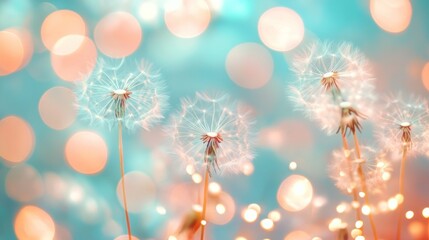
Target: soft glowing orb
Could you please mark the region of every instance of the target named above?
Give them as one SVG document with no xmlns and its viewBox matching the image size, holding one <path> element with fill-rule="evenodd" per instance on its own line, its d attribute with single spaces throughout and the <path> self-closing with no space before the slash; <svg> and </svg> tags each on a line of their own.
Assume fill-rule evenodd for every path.
<svg viewBox="0 0 429 240">
<path fill-rule="evenodd" d="M 259 35 L 263 43 L 268 47 L 276 51 L 287 51 L 291 50 L 296 47 L 300 44 L 304 37 L 304 24 L 300 16 L 294 11 L 288 8 L 282 7 L 276 7 L 270 9 L 263 13 L 259 20 L 258 25 L 258 29 Z"/>
<path fill-rule="evenodd" d="M 405 214 L 405 217 L 408 219 L 412 219 L 414 216 L 414 212 L 410 210 L 411 211 L 407 211 Z"/>
<path fill-rule="evenodd" d="M 94 174 L 99 172 L 103 170 L 106 164 L 107 160 L 107 146 L 103 139 L 97 134 L 93 132 L 86 131 L 82 131 L 76 133 L 70 137 L 66 144 L 65 151 L 65 156 L 68 163 L 73 169 L 80 173 L 87 174 Z"/>
<path fill-rule="evenodd" d="M 266 218 L 266 219 L 261 220 L 260 225 L 263 229 L 267 231 L 271 231 L 273 229 L 274 225 L 273 221 L 270 219 Z"/>
<path fill-rule="evenodd" d="M 53 240 L 55 233 L 55 225 L 50 215 L 43 210 L 35 206 L 29 205 L 21 208 L 16 216 L 14 224 L 14 228 L 18 239 L 33 240 Z"/>
<path fill-rule="evenodd" d="M 126 12 L 119 11 L 109 14 L 99 21 L 94 30 L 94 38 L 97 46 L 101 52 L 110 57 L 117 58 L 125 57 L 136 51 L 141 42 L 143 33 L 142 32 L 141 27 L 137 19 L 132 15 Z"/>
<path fill-rule="evenodd" d="M 242 43 L 231 49 L 227 56 L 226 63 L 226 69 L 229 76 L 236 84 L 242 87 L 252 89 L 260 88 L 267 84 L 271 78 L 273 73 L 273 61 L 269 51 L 260 45 L 255 43 Z"/>
<path fill-rule="evenodd" d="M 241 216 L 242 214 L 242 216 L 245 221 L 250 223 L 256 221 L 256 220 L 258 217 L 258 213 L 257 211 L 253 209 L 248 208 L 243 210 Z"/>
<path fill-rule="evenodd" d="M 32 152 L 34 145 L 34 135 L 33 131 L 31 127 L 27 122 L 20 118 L 16 116 L 8 116 L 0 120 L 0 157 L 12 163 L 17 163 L 25 161 L 29 157 Z"/>
<path fill-rule="evenodd" d="M 308 206 L 312 199 L 313 195 L 313 188 L 311 183 L 306 177 L 299 175 L 291 175 L 286 179 L 282 182 L 278 190 L 277 199 L 281 207 L 288 211 L 293 211 L 291 212 L 299 211 L 303 209 Z"/>
<path fill-rule="evenodd" d="M 76 120 L 77 110 L 75 106 L 76 97 L 72 90 L 64 87 L 53 87 L 45 92 L 40 99 L 39 104 L 39 112 L 42 119 L 45 124 L 54 129 L 59 130 L 64 129 L 70 126 Z"/>
<path fill-rule="evenodd" d="M 140 19 L 141 19 L 146 22 L 153 22 L 157 20 L 159 15 L 159 11 L 158 4 L 156 0 L 148 0 L 150 1 L 146 1 L 142 2 L 138 9 L 138 11 Z"/>
<path fill-rule="evenodd" d="M 94 43 L 88 37 L 72 35 L 68 35 L 56 43 L 54 49 L 56 50 L 51 52 L 51 64 L 54 71 L 62 80 L 69 81 L 80 81 L 85 79 L 85 77 L 91 73 L 95 65 L 97 57 L 97 52 Z M 69 44 L 72 42 L 74 44 Z"/>
<path fill-rule="evenodd" d="M 226 192 L 221 192 L 220 194 L 214 195 L 210 194 L 207 205 L 207 213 L 206 219 L 210 222 L 217 225 L 224 225 L 231 221 L 235 214 L 236 208 L 234 199 Z"/>
<path fill-rule="evenodd" d="M 20 37 L 16 34 L 9 31 L 0 31 L 0 76 L 10 74 L 18 70 L 21 65 L 23 64 L 24 60 L 24 47 Z"/>
<path fill-rule="evenodd" d="M 404 31 L 409 25 L 411 20 L 412 14 L 412 6 L 410 0 L 370 0 L 370 9 L 371 15 L 374 20 L 379 27 L 388 32 L 397 33 Z"/>
<path fill-rule="evenodd" d="M 128 210 L 131 212 L 140 212 L 150 203 L 154 200 L 156 194 L 156 190 L 155 185 L 150 177 L 145 174 L 141 172 L 135 171 L 131 171 L 133 172 L 126 173 L 124 177 L 125 181 L 125 186 L 127 202 Z M 123 202 L 122 191 L 122 178 L 117 185 L 117 196 L 122 206 L 124 206 Z"/>
<path fill-rule="evenodd" d="M 424 233 L 425 235 L 425 226 L 422 222 L 416 221 L 412 221 L 408 226 L 408 230 L 413 240 L 414 239 L 423 239 L 427 239 L 427 235 L 426 238 L 425 238 Z"/>
<path fill-rule="evenodd" d="M 268 218 L 270 219 L 274 222 L 277 222 L 281 220 L 281 215 L 279 211 L 275 210 L 274 210 L 270 212 L 269 211 Z"/>
<path fill-rule="evenodd" d="M 165 4 L 165 12 L 164 17 L 165 23 L 169 31 L 173 34 L 178 37 L 185 38 L 192 38 L 197 36 L 203 33 L 207 28 L 210 22 L 211 16 L 210 10 L 205 0 L 200 0 L 187 1 L 179 0 L 168 0 Z"/>
<path fill-rule="evenodd" d="M 86 24 L 80 15 L 75 12 L 68 10 L 60 10 L 52 13 L 47 16 L 42 24 L 41 31 L 41 36 L 43 43 L 47 49 L 52 51 L 57 41 L 64 37 L 68 35 L 77 35 L 86 36 L 87 32 Z"/>
<path fill-rule="evenodd" d="M 6 192 L 9 197 L 20 202 L 28 202 L 36 199 L 40 197 L 43 193 L 43 183 L 41 178 L 39 174 L 35 169 L 30 166 L 26 165 L 20 165 L 11 169 L 6 176 L 5 184 L 6 186 Z"/>
</svg>

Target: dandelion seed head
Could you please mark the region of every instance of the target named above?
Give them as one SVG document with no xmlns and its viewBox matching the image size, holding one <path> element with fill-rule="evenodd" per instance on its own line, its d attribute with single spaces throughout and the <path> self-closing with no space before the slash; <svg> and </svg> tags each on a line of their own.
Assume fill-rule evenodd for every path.
<svg viewBox="0 0 429 240">
<path fill-rule="evenodd" d="M 77 89 L 78 102 L 78 106 L 83 116 L 88 119 L 91 123 L 98 124 L 107 124 L 110 128 L 120 121 L 126 128 L 131 129 L 138 127 L 142 127 L 148 129 L 163 118 L 163 113 L 167 105 L 167 97 L 165 94 L 165 84 L 160 78 L 160 74 L 152 70 L 151 65 L 144 62 L 140 64 L 123 59 L 115 60 L 111 60 L 104 58 L 100 58 L 95 69 L 92 74 L 88 76 L 86 80 L 80 83 Z"/>
<path fill-rule="evenodd" d="M 376 130 L 375 134 L 381 146 L 386 149 L 396 152 L 401 152 L 405 147 L 408 153 L 423 153 L 428 150 L 426 146 L 429 141 L 428 135 L 429 117 L 428 102 L 424 99 L 415 96 L 411 96 L 406 98 L 399 94 L 396 96 L 390 96 L 386 98 L 385 105 L 377 118 Z"/>
<path fill-rule="evenodd" d="M 328 134 L 332 134 L 336 132 L 341 118 L 341 102 L 347 102 L 360 112 L 367 116 L 372 116 L 374 103 L 376 99 L 374 92 L 374 87 L 373 78 L 369 72 L 369 66 L 364 56 L 350 44 L 346 43 L 337 44 L 326 42 L 315 42 L 303 51 L 301 55 L 296 56 L 293 62 L 292 71 L 296 74 L 296 79 L 290 85 L 288 89 L 288 94 L 291 101 L 295 103 L 296 109 L 302 111 L 310 118 L 316 121 Z"/>
<path fill-rule="evenodd" d="M 392 169 L 390 162 L 390 156 L 385 152 L 378 152 L 371 147 L 361 146 L 361 158 L 358 158 L 354 149 L 349 151 L 337 150 L 333 152 L 329 167 L 329 175 L 339 189 L 344 192 L 350 194 L 353 190 L 355 188 L 359 190 L 362 189 L 360 178 L 357 168 L 361 165 L 365 174 L 367 188 L 370 193 L 375 194 L 381 193 L 385 189 L 387 180 L 389 180 Z"/>
<path fill-rule="evenodd" d="M 241 109 L 238 103 L 231 102 L 228 96 L 224 94 L 215 94 L 197 93 L 195 98 L 187 98 L 182 100 L 181 105 L 181 110 L 172 116 L 170 125 L 166 130 L 169 135 L 172 136 L 172 145 L 177 155 L 184 161 L 184 165 L 191 165 L 196 169 L 200 169 L 207 166 L 211 172 L 219 170 L 222 172 L 240 172 L 244 164 L 252 160 L 253 156 L 251 150 L 253 133 L 251 131 L 252 122 L 250 121 L 249 112 Z M 206 159 L 210 157 L 213 159 Z"/>
</svg>

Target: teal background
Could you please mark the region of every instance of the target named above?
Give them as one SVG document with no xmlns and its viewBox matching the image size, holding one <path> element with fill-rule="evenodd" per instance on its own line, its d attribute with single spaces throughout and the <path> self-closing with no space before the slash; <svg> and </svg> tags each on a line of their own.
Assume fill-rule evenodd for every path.
<svg viewBox="0 0 429 240">
<path fill-rule="evenodd" d="M 148 59 L 159 69 L 168 86 L 170 107 L 167 116 L 179 107 L 179 99 L 186 96 L 193 96 L 195 91 L 224 91 L 255 108 L 256 132 L 284 121 L 298 121 L 305 124 L 312 135 L 313 141 L 300 149 L 285 148 L 281 153 L 267 147 L 256 146 L 255 171 L 251 176 L 215 176 L 214 180 L 222 184 L 223 189 L 235 198 L 237 209 L 235 216 L 231 222 L 224 226 L 209 225 L 208 239 L 234 239 L 238 233 L 247 232 L 251 239 L 282 239 L 289 231 L 303 229 L 313 236 L 334 239 L 327 227 L 330 219 L 336 217 L 335 206 L 342 201 L 348 201 L 349 197 L 338 191 L 327 175 L 327 164 L 331 150 L 338 148 L 341 142 L 338 136 L 326 136 L 318 127 L 299 112 L 295 112 L 285 93 L 286 86 L 294 77 L 289 68 L 292 52 L 281 53 L 269 50 L 274 62 L 274 73 L 268 84 L 257 90 L 245 89 L 235 84 L 228 76 L 225 66 L 225 60 L 228 53 L 234 46 L 246 42 L 262 43 L 259 38 L 257 28 L 259 16 L 271 7 L 284 6 L 295 10 L 303 19 L 306 37 L 337 41 L 348 41 L 361 49 L 371 62 L 380 96 L 387 93 L 401 91 L 406 94 L 415 94 L 427 96 L 420 74 L 424 64 L 429 61 L 429 36 L 428 19 L 429 1 L 420 0 L 412 1 L 413 13 L 410 25 L 404 32 L 397 34 L 388 33 L 379 28 L 370 16 L 369 1 L 317 0 L 290 1 L 268 0 L 225 0 L 220 15 L 213 18 L 207 30 L 201 35 L 192 39 L 181 39 L 171 34 L 166 28 L 161 15 L 157 25 L 141 24 L 144 34 L 141 46 L 131 57 Z M 60 131 L 53 130 L 44 124 L 38 112 L 38 101 L 45 91 L 54 86 L 74 88 L 74 84 L 63 81 L 57 77 L 51 68 L 48 51 L 35 51 L 30 63 L 18 73 L 0 77 L 0 118 L 15 114 L 32 125 L 35 135 L 35 149 L 26 163 L 38 170 L 41 175 L 51 171 L 83 187 L 100 204 L 106 204 L 112 210 L 113 218 L 124 227 L 123 214 L 114 190 L 119 179 L 118 158 L 116 133 L 101 126 L 91 126 L 78 118 L 71 127 Z M 99 174 L 88 176 L 77 173 L 68 166 L 64 158 L 64 146 L 70 135 L 81 130 L 92 130 L 101 135 L 108 145 L 109 157 L 107 167 Z M 160 216 L 153 209 L 158 203 L 163 204 L 162 192 L 177 181 L 190 182 L 189 177 L 178 173 L 180 164 L 174 160 L 165 169 L 167 178 L 162 182 L 156 182 L 158 198 L 141 214 L 131 214 L 134 234 L 141 239 L 160 239 L 167 222 L 171 215 Z M 276 196 L 280 183 L 290 174 L 302 174 L 312 182 L 315 195 L 325 197 L 328 201 L 317 213 L 309 209 L 296 213 L 288 213 L 279 207 Z M 31 203 L 44 209 L 59 223 L 69 229 L 74 239 L 109 239 L 103 232 L 104 223 L 102 218 L 90 224 L 83 222 L 79 215 L 82 206 L 55 202 L 45 196 Z M 33 34 L 35 45 L 41 46 L 40 27 L 43 20 L 49 13 L 40 9 L 42 1 L 4 0 L 0 2 L 0 29 L 21 26 L 28 28 Z M 96 23 L 106 14 L 118 10 L 126 10 L 138 16 L 134 7 L 126 7 L 116 0 L 104 5 L 102 0 L 78 0 L 74 1 L 49 1 L 58 9 L 70 9 L 80 14 L 88 24 L 90 38 Z M 124 140 L 126 171 L 139 170 L 152 177 L 154 161 L 151 148 L 144 145 L 141 135 L 146 133 L 142 130 L 125 132 Z M 429 205 L 429 195 L 427 170 L 429 163 L 425 157 L 418 157 L 411 162 L 408 170 L 412 178 L 408 183 L 411 202 L 407 203 L 420 216 L 420 210 Z M 9 198 L 5 192 L 5 177 L 10 167 L 0 161 L 0 239 L 16 239 L 13 229 L 14 214 L 24 205 Z M 241 209 L 251 203 L 259 203 L 263 209 L 262 216 L 266 216 L 270 210 L 281 209 L 282 219 L 271 232 L 262 231 L 257 222 L 251 224 L 243 222 L 240 216 Z M 371 124 L 366 124 L 362 139 L 365 144 L 374 145 Z M 289 162 L 299 157 L 298 168 L 295 172 L 288 169 Z M 380 226 L 380 235 L 389 236 L 389 227 Z M 396 215 L 388 215 L 375 217 L 379 223 Z M 142 1 L 128 1 L 130 6 L 137 6 Z"/>
</svg>

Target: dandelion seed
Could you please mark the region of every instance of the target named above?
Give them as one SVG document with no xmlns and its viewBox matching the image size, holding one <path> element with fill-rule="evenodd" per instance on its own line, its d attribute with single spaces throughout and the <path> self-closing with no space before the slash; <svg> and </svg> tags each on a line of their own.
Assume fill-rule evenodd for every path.
<svg viewBox="0 0 429 240">
<path fill-rule="evenodd" d="M 163 82 L 159 80 L 159 74 L 151 74 L 151 69 L 149 65 L 137 66 L 139 65 L 132 65 L 131 72 L 126 63 L 125 59 L 110 62 L 106 59 L 99 59 L 96 70 L 81 84 L 77 90 L 78 102 L 79 108 L 83 110 L 84 115 L 94 123 L 106 123 L 110 128 L 115 124 L 118 128 L 118 145 L 121 175 L 122 193 L 123 202 L 128 234 L 128 239 L 131 240 L 132 236 L 127 204 L 125 186 L 122 135 L 122 128 L 123 126 L 129 129 L 139 126 L 147 129 L 153 124 L 163 118 L 162 113 L 167 104 L 167 98 L 164 94 L 164 86 Z"/>
<path fill-rule="evenodd" d="M 348 162 L 347 158 L 342 150 L 338 150 L 334 151 L 329 167 L 329 172 L 331 179 L 333 179 L 337 187 L 342 191 L 349 194 L 353 188 L 362 189 L 361 182 L 358 173 L 358 167 L 359 163 L 363 166 L 363 170 L 366 174 L 366 187 L 370 192 L 368 193 L 377 194 L 382 193 L 386 185 L 386 181 L 385 177 L 387 173 L 389 176 L 392 170 L 389 159 L 389 155 L 385 152 L 378 152 L 373 148 L 366 146 L 361 146 L 361 158 L 357 160 L 355 150 L 351 150 L 352 160 L 352 171 L 348 171 Z"/>
<path fill-rule="evenodd" d="M 222 171 L 238 172 L 242 169 L 242 165 L 249 162 L 253 157 L 251 152 L 250 135 L 249 128 L 251 124 L 249 121 L 248 112 L 242 111 L 236 103 L 231 103 L 227 95 L 218 94 L 213 96 L 203 93 L 197 93 L 195 99 L 186 99 L 182 101 L 182 108 L 180 112 L 172 117 L 171 127 L 166 130 L 173 138 L 173 145 L 177 154 L 185 161 L 185 165 L 192 164 L 196 170 L 203 167 L 205 171 L 204 184 L 204 192 L 202 214 L 202 221 L 206 222 L 205 217 L 209 180 L 213 172 Z M 202 224 L 201 229 L 201 240 L 203 240 L 205 231 L 206 224 Z"/>
<path fill-rule="evenodd" d="M 172 137 L 173 143 L 173 147 L 176 153 L 184 162 L 185 166 L 194 166 L 195 170 L 207 166 L 211 172 L 231 172 L 238 173 L 242 169 L 242 165 L 252 160 L 253 156 L 251 150 L 252 142 L 251 137 L 253 133 L 250 130 L 252 124 L 249 120 L 249 112 L 240 109 L 239 105 L 230 101 L 228 95 L 218 94 L 213 96 L 203 93 L 197 93 L 194 99 L 183 99 L 181 111 L 172 117 L 170 127 L 166 129 L 167 133 Z"/>
<path fill-rule="evenodd" d="M 373 106 L 376 99 L 374 92 L 373 78 L 368 71 L 368 64 L 364 56 L 357 50 L 347 43 L 337 44 L 322 42 L 316 42 L 308 47 L 301 56 L 297 56 L 294 60 L 292 70 L 298 78 L 289 86 L 289 98 L 296 104 L 296 108 L 302 111 L 310 118 L 318 122 L 322 128 L 329 134 L 335 133 L 342 118 L 340 113 L 342 112 L 341 103 L 348 102 L 353 105 L 353 108 L 363 112 L 367 117 L 373 114 Z"/>
<path fill-rule="evenodd" d="M 97 64 L 96 68 L 86 81 L 82 82 L 78 89 L 78 104 L 83 113 L 85 118 L 96 124 L 103 123 L 107 124 L 110 128 L 121 121 L 124 127 L 131 129 L 138 127 L 149 128 L 163 118 L 163 113 L 167 105 L 167 97 L 165 94 L 165 84 L 160 78 L 160 74 L 152 72 L 152 68 L 148 63 L 140 64 L 135 63 L 129 64 L 125 59 L 115 60 L 100 59 Z"/>
<path fill-rule="evenodd" d="M 425 133 L 427 131 L 429 124 L 429 113 L 427 100 L 417 97 L 409 97 L 408 99 L 400 95 L 396 96 L 391 96 L 386 99 L 386 104 L 378 117 L 376 133 L 375 133 L 381 146 L 392 151 L 401 153 L 405 147 L 408 153 L 424 153 L 425 151 L 428 140 Z"/>
<path fill-rule="evenodd" d="M 378 127 L 376 134 L 381 145 L 395 153 L 402 153 L 399 182 L 399 195 L 404 196 L 405 165 L 409 155 L 415 153 L 423 153 L 427 150 L 428 140 L 427 136 L 429 123 L 429 115 L 428 104 L 426 100 L 414 96 L 407 99 L 405 99 L 400 95 L 393 97 L 389 97 L 386 102 L 387 103 L 381 116 L 379 116 Z M 396 238 L 401 240 L 402 220 L 403 204 L 398 205 L 398 212 L 399 216 L 397 226 Z"/>
</svg>

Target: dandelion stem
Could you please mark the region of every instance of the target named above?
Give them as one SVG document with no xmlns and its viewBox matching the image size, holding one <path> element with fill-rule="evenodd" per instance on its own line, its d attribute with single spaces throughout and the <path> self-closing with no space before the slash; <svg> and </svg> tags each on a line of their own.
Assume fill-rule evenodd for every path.
<svg viewBox="0 0 429 240">
<path fill-rule="evenodd" d="M 364 193 L 364 201 L 367 206 L 370 207 L 370 203 L 366 184 L 366 180 L 365 175 L 362 168 L 362 162 L 359 162 L 358 167 L 358 174 L 360 178 L 362 189 Z M 368 216 L 373 234 L 374 240 L 377 240 L 378 238 L 375 224 L 371 211 L 370 211 L 368 215 Z M 353 131 L 353 135 L 357 157 L 359 159 L 361 159 L 361 154 L 359 141 L 357 137 L 357 135 L 355 131 Z"/>
<path fill-rule="evenodd" d="M 121 174 L 122 194 L 124 206 L 124 209 L 126 220 L 128 235 L 128 240 L 132 240 L 132 235 L 131 230 L 129 217 L 127 203 L 126 196 L 124 172 L 124 166 L 123 153 L 122 134 L 122 122 L 118 120 L 118 134 L 119 152 L 120 164 Z"/>
<path fill-rule="evenodd" d="M 348 235 L 347 228 L 342 228 L 338 230 L 337 240 L 346 240 L 348 239 Z"/>
<path fill-rule="evenodd" d="M 352 161 L 349 154 L 346 157 L 348 161 L 347 162 L 348 169 L 350 178 L 351 178 L 352 182 L 354 182 L 354 176 L 352 168 Z M 341 133 L 343 146 L 344 151 L 350 152 L 349 144 L 345 135 L 345 133 Z M 358 202 L 358 193 L 356 187 L 353 187 L 352 192 L 353 198 L 353 202 Z M 357 221 L 361 221 L 362 219 L 361 215 L 361 211 L 359 211 L 359 208 L 356 208 L 356 219 Z M 362 234 L 363 232 L 363 225 L 361 228 Z"/>
<path fill-rule="evenodd" d="M 402 157 L 400 171 L 399 188 L 400 194 L 403 198 L 404 194 L 404 186 L 405 166 L 407 158 L 407 147 L 404 147 L 402 153 Z M 401 239 L 402 222 L 403 202 L 401 203 L 399 203 L 398 209 L 399 219 L 398 217 L 397 232 L 396 239 L 399 240 Z"/>
<path fill-rule="evenodd" d="M 204 240 L 205 228 L 207 222 L 205 219 L 206 209 L 208 194 L 209 175 L 209 166 L 208 164 L 205 171 L 204 184 L 204 194 L 202 206 L 202 210 L 201 221 L 205 221 L 201 223 L 201 235 L 200 240 Z"/>
</svg>

